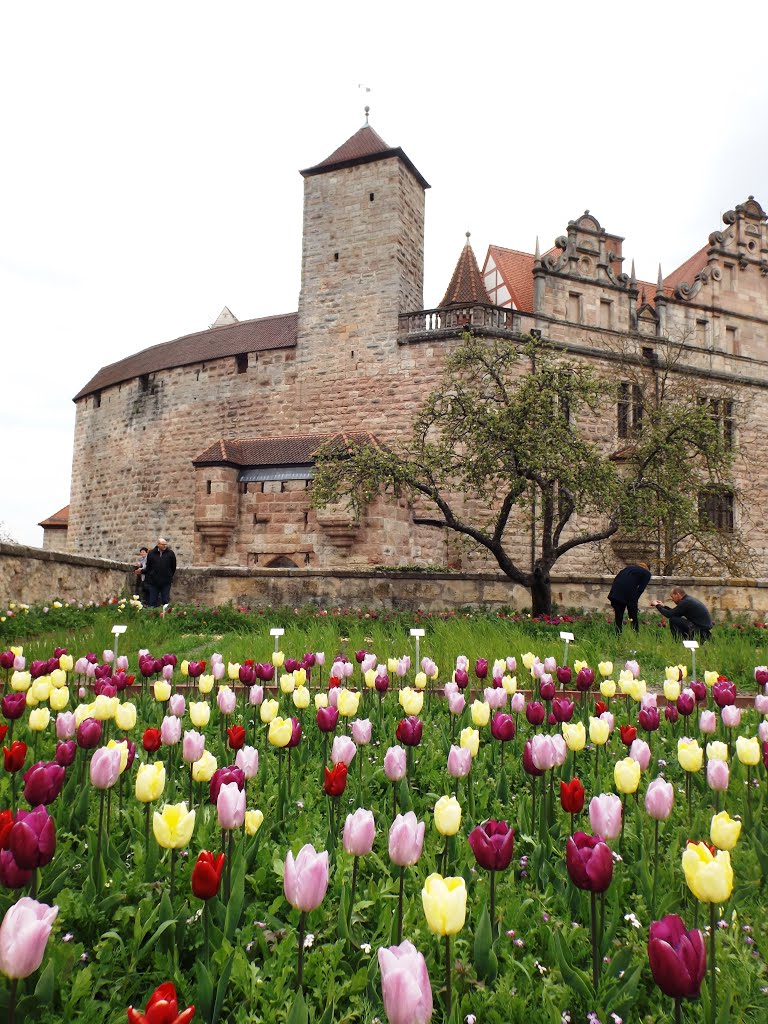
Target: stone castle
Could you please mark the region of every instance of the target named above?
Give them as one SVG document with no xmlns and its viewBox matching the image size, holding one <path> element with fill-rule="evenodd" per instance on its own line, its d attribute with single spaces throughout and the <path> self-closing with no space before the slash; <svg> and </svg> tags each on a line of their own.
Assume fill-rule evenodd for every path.
<svg viewBox="0 0 768 1024">
<path fill-rule="evenodd" d="M 423 309 L 425 179 L 403 150 L 388 146 L 367 123 L 324 161 L 305 169 L 301 290 L 297 312 L 240 322 L 225 308 L 212 328 L 137 352 L 98 371 L 78 393 L 70 505 L 44 522 L 45 546 L 80 554 L 129 560 L 141 544 L 168 536 L 181 564 L 207 566 L 348 568 L 421 563 L 467 569 L 489 566 L 483 555 L 461 545 L 451 534 L 418 525 L 418 510 L 380 497 L 356 520 L 346 508 L 310 508 L 313 453 L 329 438 L 371 433 L 383 441 L 403 434 L 424 397 L 438 385 L 446 358 L 468 328 L 482 336 L 521 339 L 534 332 L 575 359 L 589 360 L 617 379 L 619 348 L 652 376 L 668 338 L 680 339 L 678 372 L 728 390 L 712 408 L 738 453 L 735 477 L 749 499 L 741 504 L 727 490 L 701 508 L 725 530 L 742 527 L 757 558 L 754 571 L 768 576 L 767 469 L 761 428 L 768 415 L 768 222 L 760 204 L 752 196 L 724 216 L 724 227 L 672 274 L 647 283 L 624 270 L 623 238 L 606 231 L 589 211 L 574 219 L 549 251 L 529 253 L 491 244 L 481 271 L 468 239 L 439 308 Z M 633 384 L 624 381 L 610 407 L 590 428 L 592 436 L 619 451 L 640 416 Z M 526 559 L 530 524 L 512 521 L 517 557 Z M 576 549 L 566 568 L 595 565 L 594 549 Z M 606 564 L 631 554 L 618 538 L 605 548 Z"/>
</svg>

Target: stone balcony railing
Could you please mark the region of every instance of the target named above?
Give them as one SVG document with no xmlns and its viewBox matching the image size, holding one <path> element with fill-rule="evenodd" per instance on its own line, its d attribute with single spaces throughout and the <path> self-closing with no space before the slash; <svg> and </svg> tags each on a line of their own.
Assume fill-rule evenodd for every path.
<svg viewBox="0 0 768 1024">
<path fill-rule="evenodd" d="M 399 337 L 402 343 L 411 339 L 447 334 L 456 334 L 468 329 L 475 331 L 499 332 L 517 334 L 530 330 L 532 320 L 530 316 L 513 309 L 481 303 L 475 303 L 466 305 L 417 311 L 399 315 Z"/>
</svg>

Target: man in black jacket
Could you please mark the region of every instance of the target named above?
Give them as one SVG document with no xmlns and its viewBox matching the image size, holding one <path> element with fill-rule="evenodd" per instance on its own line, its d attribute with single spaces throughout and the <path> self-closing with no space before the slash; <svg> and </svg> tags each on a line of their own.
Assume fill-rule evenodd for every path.
<svg viewBox="0 0 768 1024">
<path fill-rule="evenodd" d="M 668 618 L 672 635 L 676 639 L 688 639 L 695 638 L 702 644 L 710 637 L 713 624 L 709 611 L 702 602 L 686 594 L 685 590 L 679 587 L 675 587 L 671 591 L 670 597 L 675 607 L 665 607 L 658 600 L 651 601 L 651 605 L 655 607 L 659 613 Z"/>
<path fill-rule="evenodd" d="M 608 598 L 614 610 L 616 631 L 619 635 L 622 631 L 625 610 L 635 631 L 639 633 L 638 602 L 640 597 L 646 588 L 651 578 L 649 566 L 643 562 L 635 564 L 630 564 L 620 571 L 614 579 Z"/>
<path fill-rule="evenodd" d="M 145 570 L 145 581 L 149 607 L 158 607 L 169 603 L 170 597 L 171 582 L 176 570 L 176 555 L 168 545 L 166 539 L 162 537 L 158 539 L 157 544 L 147 555 Z"/>
</svg>

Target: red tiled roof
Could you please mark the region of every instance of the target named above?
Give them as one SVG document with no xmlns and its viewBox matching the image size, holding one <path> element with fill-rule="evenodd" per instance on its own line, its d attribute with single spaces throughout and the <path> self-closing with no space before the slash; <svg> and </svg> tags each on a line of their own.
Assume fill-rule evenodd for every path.
<svg viewBox="0 0 768 1024">
<path fill-rule="evenodd" d="M 365 432 L 290 435 L 278 437 L 266 437 L 223 439 L 212 444 L 193 460 L 195 466 L 206 466 L 226 464 L 242 467 L 294 465 L 308 464 L 313 462 L 318 450 L 329 442 L 345 448 L 358 443 L 379 444 L 373 434 Z"/>
<path fill-rule="evenodd" d="M 485 287 L 472 246 L 467 241 L 458 260 L 451 280 L 441 303 L 439 307 L 445 307 L 453 304 L 482 303 L 490 303 L 490 299 Z"/>
<path fill-rule="evenodd" d="M 295 347 L 297 338 L 297 313 L 290 313 L 275 316 L 238 322 L 192 334 L 148 348 L 102 368 L 75 396 L 75 401 L 87 395 L 118 383 L 161 370 L 198 363 L 249 352 Z"/>
<path fill-rule="evenodd" d="M 515 307 L 523 312 L 533 312 L 533 273 L 534 255 L 495 245 L 489 245 L 488 254 L 493 260 L 507 287 Z"/>
<path fill-rule="evenodd" d="M 708 259 L 707 255 L 710 244 L 708 243 L 664 279 L 665 291 L 671 294 L 678 285 L 682 283 L 691 284 L 698 273 L 707 265 Z"/>
<path fill-rule="evenodd" d="M 69 512 L 70 507 L 69 504 L 58 511 L 46 519 L 37 524 L 43 528 L 60 529 L 64 529 L 68 528 Z"/>
<path fill-rule="evenodd" d="M 319 163 L 301 171 L 301 176 L 308 177 L 340 168 L 378 161 L 392 157 L 397 157 L 407 166 L 425 189 L 431 187 L 401 148 L 390 148 L 372 127 L 366 124 L 338 148 L 328 157 Z"/>
<path fill-rule="evenodd" d="M 657 288 L 657 284 L 648 281 L 636 280 L 635 283 L 638 293 L 637 306 L 639 307 L 645 303 L 655 308 L 655 299 Z"/>
</svg>

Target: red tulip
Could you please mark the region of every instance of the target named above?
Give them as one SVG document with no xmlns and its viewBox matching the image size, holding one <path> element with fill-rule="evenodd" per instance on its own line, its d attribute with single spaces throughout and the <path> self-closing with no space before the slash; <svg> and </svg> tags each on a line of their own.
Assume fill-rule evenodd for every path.
<svg viewBox="0 0 768 1024">
<path fill-rule="evenodd" d="M 238 750 L 242 748 L 245 742 L 246 735 L 246 731 L 244 727 L 239 725 L 234 725 L 227 728 L 228 740 L 229 747 L 233 750 Z"/>
<path fill-rule="evenodd" d="M 649 931 L 648 950 L 649 962 L 654 980 L 665 995 L 675 999 L 685 998 L 694 999 L 698 998 L 702 981 L 706 972 L 706 951 L 701 932 L 697 929 L 687 931 L 681 918 L 676 915 L 669 915 L 658 921 L 652 922 Z"/>
<path fill-rule="evenodd" d="M 191 874 L 191 885 L 193 893 L 199 899 L 208 900 L 214 897 L 218 891 L 225 860 L 225 856 L 222 852 L 216 856 L 208 850 L 202 850 L 199 854 Z"/>
<path fill-rule="evenodd" d="M 127 1008 L 127 1014 L 128 1024 L 188 1024 L 193 1019 L 195 1012 L 195 1007 L 191 1006 L 179 1013 L 175 988 L 171 982 L 166 982 L 158 987 L 147 1002 L 145 1013 L 142 1014 L 131 1006 Z"/>
<path fill-rule="evenodd" d="M 152 753 L 156 752 L 161 747 L 161 729 L 149 727 L 145 731 L 142 738 L 142 745 L 145 751 Z"/>
<path fill-rule="evenodd" d="M 6 771 L 14 773 L 20 770 L 23 766 L 26 758 L 27 746 L 23 741 L 13 741 L 10 748 L 3 746 L 4 760 L 4 767 Z"/>
<path fill-rule="evenodd" d="M 0 849 L 7 849 L 8 841 L 8 837 L 14 821 L 12 810 L 3 810 L 0 814 Z"/>
<path fill-rule="evenodd" d="M 585 792 L 584 787 L 579 778 L 575 777 L 568 782 L 560 781 L 560 793 L 561 805 L 564 811 L 571 814 L 579 813 L 583 810 L 585 798 Z"/>
<path fill-rule="evenodd" d="M 507 822 L 490 820 L 474 828 L 467 838 L 479 865 L 487 870 L 493 871 L 506 869 L 511 863 L 514 847 L 514 832 Z"/>
<path fill-rule="evenodd" d="M 566 843 L 566 866 L 572 882 L 579 888 L 597 893 L 604 892 L 611 884 L 613 869 L 612 852 L 600 836 L 591 836 L 583 832 L 576 832 Z"/>
<path fill-rule="evenodd" d="M 637 737 L 637 731 L 636 727 L 629 725 L 622 725 L 620 728 L 620 735 L 622 743 L 628 747 L 630 747 L 632 743 Z"/>
<path fill-rule="evenodd" d="M 346 786 L 348 769 L 344 762 L 338 762 L 331 771 L 325 766 L 324 789 L 327 795 L 334 797 L 340 796 L 344 791 Z"/>
<path fill-rule="evenodd" d="M 601 700 L 597 699 L 595 702 L 595 715 L 598 717 L 605 712 L 609 710 L 607 703 Z"/>
<path fill-rule="evenodd" d="M 8 726 L 4 724 L 0 726 L 0 744 L 4 741 L 8 731 Z"/>
</svg>

